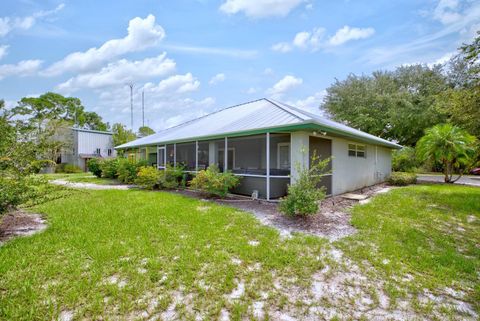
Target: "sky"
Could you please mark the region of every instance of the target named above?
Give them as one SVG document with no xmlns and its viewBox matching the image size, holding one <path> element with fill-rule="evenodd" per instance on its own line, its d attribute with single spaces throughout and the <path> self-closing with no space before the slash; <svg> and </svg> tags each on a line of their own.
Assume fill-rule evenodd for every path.
<svg viewBox="0 0 480 321">
<path fill-rule="evenodd" d="M 145 124 L 157 131 L 226 107 L 265 97 L 275 99 L 316 113 L 329 85 L 337 79 L 342 80 L 350 74 L 368 74 L 376 70 L 390 70 L 400 65 L 419 63 L 431 64 L 446 62 L 463 42 L 471 42 L 480 25 L 480 1 L 465 0 L 387 1 L 340 0 L 332 1 L 310 0 L 164 0 L 108 1 L 85 0 L 81 1 L 55 0 L 1 0 L 0 5 L 0 99 L 4 99 L 8 107 L 13 107 L 22 97 L 39 95 L 49 91 L 80 98 L 88 111 L 95 111 L 111 124 L 121 122 L 130 127 L 130 84 L 134 84 L 134 130 L 142 125 L 141 100 L 143 90 L 145 98 Z"/>
</svg>

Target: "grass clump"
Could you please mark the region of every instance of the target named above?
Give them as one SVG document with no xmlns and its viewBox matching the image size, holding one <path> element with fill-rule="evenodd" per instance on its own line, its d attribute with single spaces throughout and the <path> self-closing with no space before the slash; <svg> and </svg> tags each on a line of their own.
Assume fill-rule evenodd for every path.
<svg viewBox="0 0 480 321">
<path fill-rule="evenodd" d="M 416 184 L 417 180 L 417 177 L 415 173 L 401 172 L 392 172 L 389 178 L 388 179 L 388 183 L 395 186 L 404 186 L 412 184 Z"/>
</svg>

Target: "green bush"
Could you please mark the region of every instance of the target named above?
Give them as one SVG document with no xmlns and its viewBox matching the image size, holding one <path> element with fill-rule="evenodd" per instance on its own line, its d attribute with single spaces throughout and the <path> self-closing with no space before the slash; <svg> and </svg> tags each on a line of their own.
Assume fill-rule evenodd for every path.
<svg viewBox="0 0 480 321">
<path fill-rule="evenodd" d="M 170 189 L 175 189 L 180 187 L 181 186 L 185 187 L 184 182 L 184 167 L 180 166 L 178 167 L 174 167 L 169 164 L 168 163 L 164 171 L 160 173 L 160 177 L 159 184 L 161 188 Z"/>
<path fill-rule="evenodd" d="M 87 163 L 88 170 L 94 175 L 100 178 L 102 174 L 101 165 L 101 159 L 97 158 L 91 158 L 93 159 L 89 159 Z"/>
<path fill-rule="evenodd" d="M 57 164 L 55 168 L 55 173 L 64 173 L 64 168 L 66 164 L 67 163 L 59 163 L 61 164 Z"/>
<path fill-rule="evenodd" d="M 34 160 L 36 161 L 32 161 L 29 166 L 29 173 L 31 173 L 38 174 L 41 170 L 42 168 L 47 167 L 52 167 L 56 166 L 56 163 L 50 160 Z"/>
<path fill-rule="evenodd" d="M 395 150 L 392 155 L 392 169 L 397 172 L 415 172 L 420 165 L 416 158 L 415 149 L 411 147 L 405 147 L 399 150 Z"/>
<path fill-rule="evenodd" d="M 115 158 L 111 159 L 105 159 L 101 161 L 100 167 L 102 171 L 102 177 L 109 178 L 117 178 L 118 176 L 117 172 L 118 170 L 119 162 L 120 162 L 118 158 Z"/>
<path fill-rule="evenodd" d="M 416 174 L 412 173 L 400 172 L 392 172 L 392 173 L 388 180 L 388 183 L 392 185 L 399 186 L 405 186 L 411 184 L 416 184 L 417 180 Z"/>
<path fill-rule="evenodd" d="M 151 166 L 143 166 L 145 167 L 140 167 L 137 175 L 134 181 L 136 185 L 143 188 L 151 190 L 158 186 L 159 178 L 160 174 L 158 170 L 155 168 Z"/>
<path fill-rule="evenodd" d="M 226 196 L 229 190 L 235 187 L 239 184 L 239 178 L 230 172 L 223 173 L 219 172 L 218 167 L 214 165 L 210 165 L 206 170 L 202 170 L 197 173 L 195 177 L 191 180 L 190 185 L 195 189 L 197 189 L 209 196 L 217 196 L 222 198 Z"/>
<path fill-rule="evenodd" d="M 120 158 L 117 170 L 117 176 L 120 181 L 127 184 L 133 184 L 137 176 L 138 171 L 142 167 L 148 166 L 148 165 L 147 161 L 143 160 L 139 161 L 135 163 L 128 160 L 124 158 Z"/>
<path fill-rule="evenodd" d="M 325 187 L 318 187 L 322 177 L 321 175 L 326 173 L 326 168 L 330 162 L 330 158 L 320 161 L 318 157 L 315 153 L 311 159 L 310 168 L 302 167 L 298 164 L 296 164 L 298 175 L 296 182 L 288 186 L 288 191 L 287 196 L 281 199 L 279 206 L 279 210 L 283 213 L 291 216 L 298 215 L 302 216 L 315 214 L 319 211 L 318 202 L 325 198 Z"/>
<path fill-rule="evenodd" d="M 65 164 L 64 169 L 64 173 L 78 173 L 82 172 L 82 169 L 78 166 L 71 164 Z"/>
<path fill-rule="evenodd" d="M 0 214 L 23 203 L 25 197 L 26 191 L 26 186 L 23 178 L 15 178 L 0 176 Z"/>
</svg>

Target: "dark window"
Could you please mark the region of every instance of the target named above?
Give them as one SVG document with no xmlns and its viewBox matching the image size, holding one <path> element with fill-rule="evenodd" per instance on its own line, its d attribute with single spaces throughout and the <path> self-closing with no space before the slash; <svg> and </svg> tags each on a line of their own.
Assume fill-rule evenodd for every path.
<svg viewBox="0 0 480 321">
<path fill-rule="evenodd" d="M 112 150 L 110 149 L 108 149 L 108 156 L 111 156 L 112 154 Z"/>
<path fill-rule="evenodd" d="M 96 150 L 96 154 L 99 155 L 100 155 L 101 151 L 100 148 L 97 148 Z"/>
<path fill-rule="evenodd" d="M 354 157 L 358 157 L 365 158 L 366 156 L 366 149 L 365 145 L 353 144 L 348 144 L 348 155 Z"/>
</svg>

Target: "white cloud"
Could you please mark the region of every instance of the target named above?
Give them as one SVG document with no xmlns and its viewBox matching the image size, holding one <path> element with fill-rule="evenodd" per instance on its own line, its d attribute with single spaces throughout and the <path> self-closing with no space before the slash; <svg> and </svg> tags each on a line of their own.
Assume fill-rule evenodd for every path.
<svg viewBox="0 0 480 321">
<path fill-rule="evenodd" d="M 461 14 L 459 14 L 457 10 L 459 5 L 459 0 L 440 0 L 433 12 L 433 18 L 439 21 L 443 24 L 449 24 L 457 21 L 461 19 Z"/>
<path fill-rule="evenodd" d="M 65 4 L 59 4 L 55 9 L 46 11 L 41 11 L 37 12 L 30 16 L 22 17 L 0 17 L 0 37 L 3 37 L 15 30 L 27 30 L 33 27 L 37 21 L 39 19 L 55 14 L 64 8 Z"/>
<path fill-rule="evenodd" d="M 226 0 L 220 7 L 221 11 L 228 14 L 234 14 L 242 12 L 247 16 L 253 18 L 261 18 L 275 16 L 285 16 L 289 14 L 292 10 L 305 1 L 303 0 Z"/>
<path fill-rule="evenodd" d="M 251 87 L 249 88 L 245 91 L 247 94 L 254 94 L 258 92 L 257 88 L 253 87 Z"/>
<path fill-rule="evenodd" d="M 200 82 L 196 79 L 195 79 L 191 73 L 188 73 L 184 75 L 173 75 L 166 79 L 162 80 L 156 86 L 152 83 L 148 83 L 144 85 L 143 89 L 148 93 L 152 93 L 156 95 L 156 96 L 160 95 L 162 96 L 166 95 L 179 94 L 183 94 L 189 92 L 195 91 L 200 87 Z"/>
<path fill-rule="evenodd" d="M 446 53 L 432 62 L 426 64 L 430 67 L 432 67 L 439 64 L 443 65 L 444 64 L 448 62 L 456 53 L 457 52 L 450 52 Z"/>
<path fill-rule="evenodd" d="M 286 75 L 286 76 L 273 85 L 271 88 L 267 89 L 266 93 L 269 95 L 273 97 L 280 97 L 286 92 L 294 88 L 299 86 L 303 83 L 303 79 L 290 75 Z"/>
<path fill-rule="evenodd" d="M 48 67 L 43 73 L 47 76 L 52 76 L 71 71 L 87 71 L 100 66 L 103 63 L 121 55 L 132 52 L 136 52 L 144 50 L 157 44 L 165 37 L 165 31 L 161 26 L 155 23 L 155 16 L 149 15 L 144 19 L 137 17 L 129 21 L 128 34 L 124 38 L 118 39 L 113 39 L 106 42 L 98 48 L 91 48 L 84 52 L 75 52 L 68 55 L 64 58 Z"/>
<path fill-rule="evenodd" d="M 10 76 L 22 76 L 20 77 L 31 75 L 38 71 L 42 63 L 42 60 L 23 60 L 15 64 L 8 64 L 0 65 L 0 80 Z"/>
<path fill-rule="evenodd" d="M 292 49 L 292 47 L 289 43 L 285 42 L 282 42 L 275 44 L 270 48 L 274 51 L 285 53 L 291 51 Z"/>
<path fill-rule="evenodd" d="M 288 104 L 290 104 L 294 106 L 316 114 L 322 114 L 322 112 L 319 108 L 319 107 L 327 93 L 325 89 L 321 91 L 317 92 L 303 99 L 301 99 L 294 101 L 288 102 Z"/>
<path fill-rule="evenodd" d="M 263 72 L 263 74 L 269 76 L 274 74 L 275 73 L 273 69 L 271 68 L 265 68 Z"/>
<path fill-rule="evenodd" d="M 338 30 L 337 31 L 334 36 L 331 37 L 328 42 L 330 45 L 335 46 L 341 45 L 351 40 L 365 39 L 373 35 L 376 31 L 372 28 L 352 28 L 348 26 L 344 26 L 344 27 Z"/>
<path fill-rule="evenodd" d="M 255 50 L 247 50 L 231 48 L 202 47 L 195 46 L 175 45 L 165 45 L 164 48 L 173 51 L 192 53 L 197 54 L 201 54 L 214 55 L 245 59 L 250 59 L 256 57 L 259 53 Z"/>
<path fill-rule="evenodd" d="M 152 77 L 164 76 L 174 71 L 176 66 L 174 61 L 166 57 L 166 52 L 158 56 L 137 61 L 131 61 L 124 59 L 119 60 L 109 64 L 105 67 L 101 68 L 98 72 L 81 74 L 71 78 L 65 82 L 58 85 L 57 89 L 63 92 L 71 92 L 81 88 L 98 88 L 123 84 Z"/>
<path fill-rule="evenodd" d="M 214 85 L 221 82 L 225 81 L 226 77 L 224 73 L 218 73 L 210 79 L 209 83 L 210 85 Z"/>
<path fill-rule="evenodd" d="M 291 51 L 294 47 L 302 50 L 308 50 L 313 52 L 318 50 L 321 48 L 325 48 L 340 45 L 349 41 L 354 40 L 367 38 L 374 34 L 375 30 L 372 28 L 352 28 L 348 26 L 345 26 L 337 31 L 334 35 L 327 40 L 324 39 L 326 29 L 321 27 L 315 28 L 310 31 L 301 31 L 296 34 L 291 42 L 282 42 L 272 46 L 272 50 L 282 52 L 286 52 Z"/>
<path fill-rule="evenodd" d="M 0 46 L 0 60 L 7 55 L 9 46 L 7 45 L 4 45 Z"/>
</svg>

